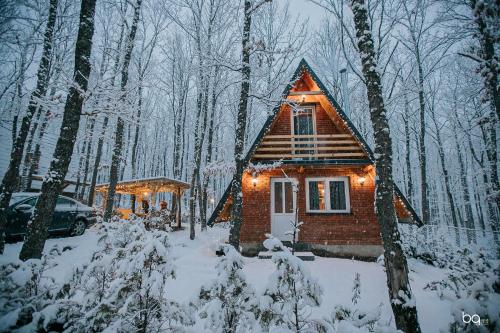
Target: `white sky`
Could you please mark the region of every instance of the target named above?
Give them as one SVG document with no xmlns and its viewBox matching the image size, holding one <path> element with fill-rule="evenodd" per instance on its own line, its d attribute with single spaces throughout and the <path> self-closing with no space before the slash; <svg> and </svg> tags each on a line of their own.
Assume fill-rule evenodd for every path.
<svg viewBox="0 0 500 333">
<path fill-rule="evenodd" d="M 289 1 L 291 13 L 294 15 L 299 14 L 305 18 L 309 17 L 309 25 L 311 29 L 315 29 L 319 24 L 321 20 L 324 16 L 325 10 L 313 3 L 307 0 L 285 0 Z"/>
</svg>

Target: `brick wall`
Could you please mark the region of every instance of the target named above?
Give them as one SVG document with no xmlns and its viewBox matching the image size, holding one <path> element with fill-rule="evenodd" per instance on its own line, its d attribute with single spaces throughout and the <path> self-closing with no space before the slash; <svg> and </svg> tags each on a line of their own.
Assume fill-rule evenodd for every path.
<svg viewBox="0 0 500 333">
<path fill-rule="evenodd" d="M 299 220 L 303 222 L 299 236 L 299 242 L 327 245 L 381 245 L 380 230 L 374 212 L 374 181 L 373 175 L 367 177 L 363 185 L 358 182 L 359 176 L 366 176 L 362 171 L 361 167 L 336 166 L 326 167 L 287 167 L 283 168 L 289 177 L 293 177 L 299 181 L 299 191 L 297 195 L 297 203 L 299 210 Z M 271 204 L 270 183 L 272 177 L 283 178 L 283 172 L 279 169 L 262 172 L 258 175 L 256 187 L 252 183 L 252 176 L 246 172 L 243 178 L 243 223 L 241 231 L 241 243 L 262 242 L 265 238 L 265 234 L 271 232 Z M 349 176 L 350 213 L 306 213 L 305 177 L 331 177 L 334 176 Z"/>
</svg>

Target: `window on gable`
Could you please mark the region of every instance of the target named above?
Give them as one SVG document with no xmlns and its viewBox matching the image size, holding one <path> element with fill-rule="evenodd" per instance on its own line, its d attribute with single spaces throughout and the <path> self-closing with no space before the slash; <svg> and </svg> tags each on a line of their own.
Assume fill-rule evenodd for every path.
<svg viewBox="0 0 500 333">
<path fill-rule="evenodd" d="M 293 136 L 310 136 L 315 134 L 314 117 L 315 108 L 311 105 L 304 105 L 293 109 L 293 115 L 292 120 L 293 124 Z M 305 148 L 314 148 L 314 144 L 310 143 L 301 143 L 304 142 L 309 142 L 314 141 L 314 137 L 295 137 L 293 141 L 294 141 L 294 148 L 295 146 L 294 154 L 313 154 L 314 150 L 303 149 Z"/>
<path fill-rule="evenodd" d="M 306 204 L 307 212 L 332 213 L 343 213 L 350 212 L 349 199 L 349 194 L 348 177 L 332 177 L 326 178 L 310 178 L 306 179 Z"/>
</svg>

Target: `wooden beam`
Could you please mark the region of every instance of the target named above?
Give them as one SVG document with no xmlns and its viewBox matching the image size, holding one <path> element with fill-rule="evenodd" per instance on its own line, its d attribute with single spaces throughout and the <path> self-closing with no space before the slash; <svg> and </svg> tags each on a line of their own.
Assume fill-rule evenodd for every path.
<svg viewBox="0 0 500 333">
<path fill-rule="evenodd" d="M 320 151 L 362 151 L 362 148 L 358 146 L 337 146 L 335 147 L 266 147 L 258 148 L 256 152 L 275 151 L 309 151 L 313 150 Z"/>
<path fill-rule="evenodd" d="M 321 95 L 325 94 L 321 91 L 294 91 L 289 93 L 289 96 L 293 96 L 310 95 Z"/>
<path fill-rule="evenodd" d="M 329 157 L 333 158 L 340 157 L 366 157 L 365 153 L 329 153 L 327 154 L 256 154 L 252 157 L 258 159 L 259 159 L 294 158 L 316 158 Z"/>
<path fill-rule="evenodd" d="M 263 140 L 270 139 L 290 139 L 295 138 L 299 139 L 306 138 L 350 138 L 354 137 L 350 134 L 313 134 L 309 135 L 266 135 Z"/>
<path fill-rule="evenodd" d="M 334 145 L 355 144 L 358 142 L 354 140 L 346 140 L 340 141 L 336 140 L 334 141 L 265 141 L 261 142 L 261 145 L 286 145 L 307 144 L 321 144 Z"/>
<path fill-rule="evenodd" d="M 180 230 L 181 226 L 181 191 L 180 187 L 177 188 L 176 197 L 177 195 L 176 201 L 177 205 L 176 218 L 176 224 L 178 229 Z"/>
</svg>

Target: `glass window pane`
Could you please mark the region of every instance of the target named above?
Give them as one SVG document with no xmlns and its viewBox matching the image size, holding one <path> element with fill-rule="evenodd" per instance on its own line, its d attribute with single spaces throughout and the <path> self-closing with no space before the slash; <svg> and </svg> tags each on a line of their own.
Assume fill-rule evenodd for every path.
<svg viewBox="0 0 500 333">
<path fill-rule="evenodd" d="M 309 184 L 309 206 L 310 210 L 325 210 L 325 193 L 324 182 L 320 181 L 310 181 Z"/>
<path fill-rule="evenodd" d="M 24 204 L 32 206 L 35 206 L 37 199 L 37 197 L 33 198 L 32 198 L 28 200 L 23 203 Z"/>
<path fill-rule="evenodd" d="M 330 195 L 330 200 L 331 210 L 346 210 L 345 184 L 345 182 L 343 181 L 330 181 L 329 183 Z"/>
<path fill-rule="evenodd" d="M 293 124 L 294 128 L 294 135 L 313 135 L 314 133 L 313 112 L 313 108 L 309 107 L 305 108 L 301 108 L 294 110 Z M 313 138 L 295 138 L 294 140 L 296 148 L 305 148 L 314 147 L 314 144 L 302 143 L 296 143 L 299 142 L 306 142 L 313 141 Z M 313 154 L 315 150 L 294 150 L 294 154 Z"/>
<path fill-rule="evenodd" d="M 274 185 L 274 207 L 275 213 L 283 213 L 283 203 L 282 186 L 282 182 L 275 182 Z"/>
<path fill-rule="evenodd" d="M 73 202 L 64 198 L 60 197 L 58 197 L 56 204 L 57 205 L 69 205 L 73 204 Z"/>
<path fill-rule="evenodd" d="M 292 213 L 294 212 L 293 203 L 293 190 L 292 183 L 290 182 L 285 182 L 285 213 Z"/>
</svg>

